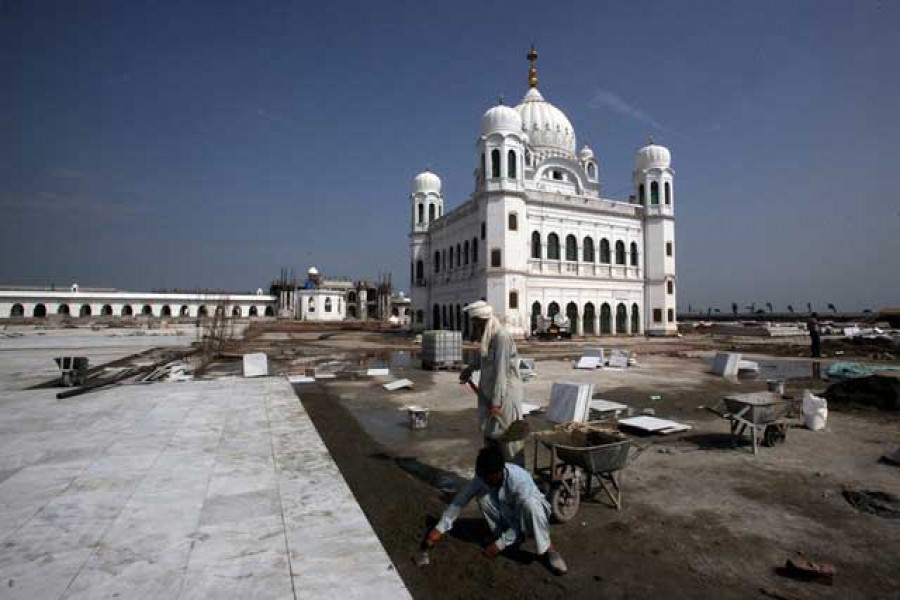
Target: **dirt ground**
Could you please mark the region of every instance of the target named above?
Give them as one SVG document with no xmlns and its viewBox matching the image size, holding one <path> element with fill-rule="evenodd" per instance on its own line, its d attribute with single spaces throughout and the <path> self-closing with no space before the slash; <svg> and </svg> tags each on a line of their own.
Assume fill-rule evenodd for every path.
<svg viewBox="0 0 900 600">
<path fill-rule="evenodd" d="M 572 522 L 552 525 L 552 538 L 569 564 L 570 574 L 555 578 L 533 556 L 530 542 L 514 555 L 491 560 L 480 554 L 488 532 L 473 505 L 465 512 L 450 536 L 432 555 L 432 565 L 418 569 L 410 560 L 425 530 L 435 522 L 452 493 L 470 475 L 480 442 L 475 425 L 474 397 L 457 383 L 455 372 L 422 372 L 412 360 L 392 367 L 392 376 L 414 380 L 414 391 L 385 392 L 379 380 L 362 376 L 358 367 L 393 360 L 374 340 L 338 335 L 342 348 L 307 347 L 299 340 L 283 340 L 306 355 L 322 353 L 317 360 L 338 370 L 338 378 L 294 387 L 414 597 L 584 598 L 760 598 L 764 587 L 789 598 L 893 598 L 900 587 L 900 520 L 857 511 L 841 495 L 845 489 L 878 491 L 900 496 L 900 468 L 878 463 L 878 457 L 900 443 L 900 417 L 895 413 L 831 411 L 827 431 L 815 432 L 796 427 L 789 430 L 786 443 L 753 455 L 745 448 L 732 449 L 726 422 L 699 407 L 713 404 L 727 392 L 765 389 L 764 380 L 729 382 L 705 373 L 715 344 L 707 340 L 614 343 L 637 351 L 640 367 L 626 371 L 575 371 L 567 360 L 555 359 L 585 344 L 551 346 L 538 363 L 538 378 L 526 386 L 527 399 L 546 406 L 552 381 L 595 382 L 595 395 L 690 424 L 693 431 L 677 436 L 635 437 L 642 451 L 623 473 L 623 508 L 619 511 L 601 501 L 583 503 Z M 796 582 L 776 572 L 797 551 L 837 566 L 834 586 Z M 424 404 L 433 409 L 425 431 L 408 430 L 403 405 Z M 801 377 L 788 380 L 788 394 L 798 394 L 805 387 L 822 391 L 828 383 Z M 533 430 L 550 426 L 542 416 L 529 416 Z M 534 347 L 524 344 L 522 354 L 535 355 Z M 363 357 L 346 360 L 361 346 Z M 805 373 L 803 363 L 792 373 Z"/>
</svg>

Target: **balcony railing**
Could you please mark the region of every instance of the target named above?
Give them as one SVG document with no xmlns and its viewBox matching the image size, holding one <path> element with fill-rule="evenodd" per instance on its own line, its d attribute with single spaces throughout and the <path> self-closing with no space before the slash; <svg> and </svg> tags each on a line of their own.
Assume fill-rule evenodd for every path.
<svg viewBox="0 0 900 600">
<path fill-rule="evenodd" d="M 637 266 L 624 265 L 618 264 L 590 263 L 549 259 L 529 259 L 529 272 L 534 274 L 549 275 L 562 275 L 576 277 L 591 277 L 607 279 L 640 279 L 642 275 L 641 268 Z"/>
</svg>

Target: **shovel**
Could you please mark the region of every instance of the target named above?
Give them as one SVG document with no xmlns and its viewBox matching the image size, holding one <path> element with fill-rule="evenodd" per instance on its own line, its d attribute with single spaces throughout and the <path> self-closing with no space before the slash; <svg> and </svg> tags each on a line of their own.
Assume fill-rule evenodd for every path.
<svg viewBox="0 0 900 600">
<path fill-rule="evenodd" d="M 530 427 L 528 423 L 522 419 L 516 420 L 507 427 L 506 424 L 501 417 L 495 416 L 493 418 L 504 428 L 504 432 L 500 436 L 491 438 L 496 441 L 502 443 L 510 443 L 524 440 L 530 432 Z M 477 396 L 479 392 L 479 387 L 469 379 L 466 383 Z"/>
</svg>

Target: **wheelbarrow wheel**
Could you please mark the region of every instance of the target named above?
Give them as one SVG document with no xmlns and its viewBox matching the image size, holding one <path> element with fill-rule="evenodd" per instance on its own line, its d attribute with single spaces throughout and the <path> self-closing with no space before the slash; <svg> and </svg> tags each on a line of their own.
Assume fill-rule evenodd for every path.
<svg viewBox="0 0 900 600">
<path fill-rule="evenodd" d="M 766 426 L 766 427 L 763 433 L 763 444 L 767 447 L 772 447 L 779 443 L 783 443 L 786 438 L 786 428 L 778 424 L 773 424 Z"/>
<path fill-rule="evenodd" d="M 568 470 L 564 479 L 553 484 L 550 495 L 551 514 L 559 522 L 566 522 L 572 519 L 577 513 L 580 503 L 580 483 L 571 470 Z"/>
</svg>

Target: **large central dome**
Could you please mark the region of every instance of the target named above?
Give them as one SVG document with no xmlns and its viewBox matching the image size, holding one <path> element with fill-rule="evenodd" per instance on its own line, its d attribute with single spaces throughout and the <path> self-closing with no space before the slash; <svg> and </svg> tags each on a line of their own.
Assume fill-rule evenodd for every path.
<svg viewBox="0 0 900 600">
<path fill-rule="evenodd" d="M 531 87 L 520 104 L 515 108 L 522 120 L 524 132 L 528 134 L 530 142 L 537 150 L 544 149 L 550 149 L 574 156 L 576 151 L 576 139 L 574 129 L 565 114 L 555 106 L 545 100 L 536 87 Z"/>
</svg>

